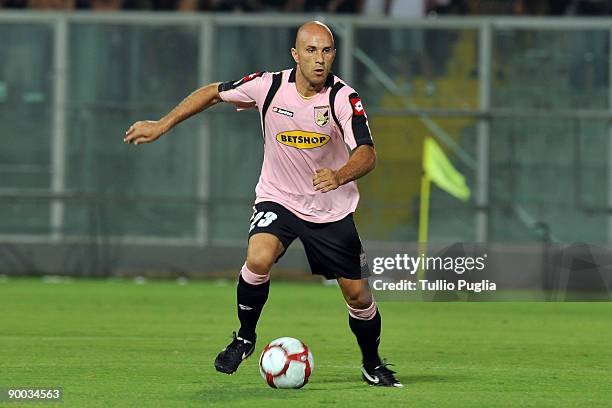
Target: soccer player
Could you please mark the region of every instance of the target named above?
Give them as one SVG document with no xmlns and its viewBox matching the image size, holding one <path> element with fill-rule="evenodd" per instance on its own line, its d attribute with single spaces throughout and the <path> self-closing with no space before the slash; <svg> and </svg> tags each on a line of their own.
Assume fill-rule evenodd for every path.
<svg viewBox="0 0 612 408">
<path fill-rule="evenodd" d="M 236 81 L 210 84 L 195 91 L 159 121 L 137 121 L 126 132 L 124 142 L 138 144 L 153 142 L 180 122 L 220 102 L 232 102 L 238 109 L 257 108 L 260 113 L 264 139 L 264 158 L 260 177 L 256 189 L 256 199 L 250 225 L 246 261 L 242 267 L 237 286 L 237 310 L 240 327 L 232 342 L 216 357 L 215 366 L 218 371 L 229 374 L 234 373 L 242 361 L 255 352 L 256 326 L 269 292 L 269 275 L 272 265 L 280 259 L 296 237 L 302 241 L 312 273 L 337 280 L 348 307 L 349 325 L 362 352 L 362 376 L 370 385 L 403 387 L 378 354 L 381 329 L 381 317 L 368 284 L 369 268 L 353 219 L 359 196 L 355 181 L 375 168 L 376 155 L 363 105 L 357 93 L 339 78 L 330 72 L 336 53 L 333 36 L 329 28 L 320 22 L 312 21 L 300 26 L 291 53 L 296 64 L 295 68 L 274 73 L 256 72 Z"/>
</svg>

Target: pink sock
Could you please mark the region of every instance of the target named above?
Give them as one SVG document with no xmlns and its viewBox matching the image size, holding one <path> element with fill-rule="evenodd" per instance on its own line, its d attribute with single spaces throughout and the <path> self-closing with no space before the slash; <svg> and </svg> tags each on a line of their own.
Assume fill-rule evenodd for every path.
<svg viewBox="0 0 612 408">
<path fill-rule="evenodd" d="M 268 281 L 270 277 L 269 273 L 265 275 L 256 274 L 250 270 L 247 266 L 246 261 L 241 270 L 241 274 L 244 281 L 249 284 L 254 285 L 259 285 L 264 283 Z"/>
<path fill-rule="evenodd" d="M 377 308 L 375 300 L 373 300 L 371 305 L 365 309 L 359 309 L 353 308 L 349 305 L 347 305 L 349 312 L 350 316 L 356 319 L 363 320 L 371 320 L 375 316 Z"/>
</svg>

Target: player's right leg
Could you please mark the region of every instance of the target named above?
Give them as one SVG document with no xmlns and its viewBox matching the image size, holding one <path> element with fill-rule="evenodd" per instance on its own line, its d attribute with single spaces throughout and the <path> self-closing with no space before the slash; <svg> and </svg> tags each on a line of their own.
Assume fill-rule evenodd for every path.
<svg viewBox="0 0 612 408">
<path fill-rule="evenodd" d="M 255 349 L 256 335 L 255 330 L 262 310 L 268 297 L 269 289 L 269 273 L 274 261 L 284 252 L 284 247 L 280 240 L 274 235 L 269 233 L 256 233 L 249 238 L 246 261 L 241 270 L 237 287 L 237 307 L 238 317 L 241 325 L 238 334 L 234 332 L 232 342 L 219 353 L 215 361 L 215 366 L 218 371 L 229 374 L 234 373 L 242 361 L 250 356 Z"/>
</svg>

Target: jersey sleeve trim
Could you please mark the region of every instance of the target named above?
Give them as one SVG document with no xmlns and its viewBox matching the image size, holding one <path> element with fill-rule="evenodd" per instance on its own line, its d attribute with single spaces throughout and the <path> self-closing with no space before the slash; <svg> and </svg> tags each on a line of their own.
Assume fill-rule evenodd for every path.
<svg viewBox="0 0 612 408">
<path fill-rule="evenodd" d="M 266 72 L 264 71 L 260 72 L 256 72 L 246 76 L 236 81 L 231 81 L 223 82 L 218 85 L 218 93 L 231 90 L 236 88 L 256 78 L 263 76 L 263 74 Z"/>
<path fill-rule="evenodd" d="M 352 111 L 351 125 L 356 144 L 356 147 L 362 145 L 369 145 L 374 146 L 364 109 L 358 93 L 354 92 L 348 95 L 348 101 L 350 104 Z"/>
</svg>

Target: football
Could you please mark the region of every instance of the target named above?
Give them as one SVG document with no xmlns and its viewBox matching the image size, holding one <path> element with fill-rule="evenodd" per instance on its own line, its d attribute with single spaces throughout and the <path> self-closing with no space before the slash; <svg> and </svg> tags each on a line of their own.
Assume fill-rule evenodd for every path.
<svg viewBox="0 0 612 408">
<path fill-rule="evenodd" d="M 261 375 L 272 388 L 301 388 L 307 383 L 314 369 L 314 363 L 313 356 L 306 344 L 297 339 L 289 337 L 283 337 L 274 340 L 264 347 L 259 360 L 259 366 Z"/>
</svg>

